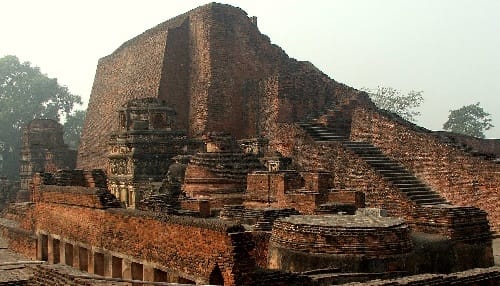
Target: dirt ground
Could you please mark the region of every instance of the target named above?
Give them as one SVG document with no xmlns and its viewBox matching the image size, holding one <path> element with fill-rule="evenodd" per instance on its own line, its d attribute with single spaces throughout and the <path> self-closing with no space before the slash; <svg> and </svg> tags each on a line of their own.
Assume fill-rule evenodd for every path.
<svg viewBox="0 0 500 286">
<path fill-rule="evenodd" d="M 29 279 L 32 275 L 33 271 L 29 268 L 22 264 L 11 264 L 20 261 L 25 261 L 30 260 L 7 249 L 7 242 L 0 234 L 0 283 L 5 282 L 20 281 L 24 281 Z M 17 285 L 16 283 L 11 285 Z"/>
</svg>

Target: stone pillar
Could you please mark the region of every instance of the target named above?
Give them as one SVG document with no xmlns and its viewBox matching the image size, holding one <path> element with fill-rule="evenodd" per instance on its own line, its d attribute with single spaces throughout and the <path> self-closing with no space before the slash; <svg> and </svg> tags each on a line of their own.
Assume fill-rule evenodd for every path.
<svg viewBox="0 0 500 286">
<path fill-rule="evenodd" d="M 131 265 L 132 263 L 130 260 L 126 259 L 122 259 L 122 277 L 123 279 L 127 279 L 131 280 L 132 278 L 132 269 Z"/>
<path fill-rule="evenodd" d="M 110 254 L 105 254 L 104 257 L 104 277 L 113 277 L 112 274 L 112 255 Z"/>
<path fill-rule="evenodd" d="M 87 272 L 91 274 L 95 274 L 95 263 L 94 265 L 95 259 L 95 253 L 92 249 L 88 249 L 88 263 Z"/>
<path fill-rule="evenodd" d="M 48 258 L 48 263 L 53 264 L 54 264 L 54 254 L 53 241 L 53 237 L 49 235 L 47 239 L 48 246 L 47 244 L 48 252 L 47 250 Z"/>
<path fill-rule="evenodd" d="M 143 265 L 143 281 L 155 281 L 154 272 L 154 267 L 153 267 L 150 265 Z"/>
<path fill-rule="evenodd" d="M 65 246 L 66 244 L 67 243 L 61 240 L 59 244 L 59 248 L 60 260 L 59 258 L 60 263 L 64 265 L 67 264 L 66 261 L 66 248 Z"/>
<path fill-rule="evenodd" d="M 79 249 L 80 247 L 77 245 L 73 245 L 73 262 L 72 266 L 77 269 L 80 269 Z"/>
</svg>

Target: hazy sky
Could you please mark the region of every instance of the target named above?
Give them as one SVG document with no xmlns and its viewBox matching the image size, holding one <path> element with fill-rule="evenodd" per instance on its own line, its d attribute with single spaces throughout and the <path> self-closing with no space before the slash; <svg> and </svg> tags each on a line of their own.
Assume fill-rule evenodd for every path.
<svg viewBox="0 0 500 286">
<path fill-rule="evenodd" d="M 488 137 L 500 138 L 500 0 L 486 0 L 397 0 L 293 1 L 250 0 L 246 1 L 219 1 L 242 8 L 251 16 L 257 16 L 260 31 L 270 37 L 271 41 L 284 49 L 290 57 L 311 62 L 332 78 L 356 88 L 387 86 L 405 91 L 424 90 L 424 102 L 418 124 L 433 130 L 440 130 L 451 109 L 478 102 L 491 114 L 495 128 L 486 133 Z M 10 1 L 0 0 L 0 57 L 10 54 L 18 56 L 21 61 L 30 61 L 51 77 L 58 78 L 60 84 L 68 86 L 71 92 L 81 96 L 87 104 L 90 94 L 98 59 L 111 53 L 123 43 L 146 30 L 177 15 L 204 4 L 209 1 L 168 0 L 116 1 L 22 0 Z"/>
</svg>

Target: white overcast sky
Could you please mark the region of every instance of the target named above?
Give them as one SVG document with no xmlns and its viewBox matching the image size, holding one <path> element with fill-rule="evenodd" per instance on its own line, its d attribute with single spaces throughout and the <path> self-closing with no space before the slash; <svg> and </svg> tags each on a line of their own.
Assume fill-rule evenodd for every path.
<svg viewBox="0 0 500 286">
<path fill-rule="evenodd" d="M 440 130 L 450 110 L 478 102 L 491 114 L 495 128 L 486 133 L 490 138 L 500 138 L 500 0 L 323 0 L 273 0 L 221 1 L 242 8 L 251 16 L 257 16 L 259 29 L 293 58 L 310 61 L 333 79 L 357 88 L 387 86 L 405 91 L 422 89 L 425 101 L 420 110 L 422 114 L 417 123 L 432 130 Z M 90 95 L 98 59 L 111 53 L 123 43 L 146 30 L 177 15 L 204 4 L 209 1 L 167 0 L 116 1 L 112 0 L 61 1 L 51 0 L 0 0 L 0 56 L 14 55 L 37 66 L 50 77 L 58 78 L 59 83 L 68 87 L 72 93 L 82 96 L 86 104 Z"/>
</svg>

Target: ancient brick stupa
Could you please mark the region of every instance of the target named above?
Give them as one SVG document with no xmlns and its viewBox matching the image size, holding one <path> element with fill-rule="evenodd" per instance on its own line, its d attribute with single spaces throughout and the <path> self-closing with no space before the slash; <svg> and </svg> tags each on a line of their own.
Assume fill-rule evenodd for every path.
<svg viewBox="0 0 500 286">
<path fill-rule="evenodd" d="M 216 132 L 211 132 L 204 137 L 206 144 L 206 152 L 199 152 L 192 157 L 190 162 L 187 167 L 184 182 L 184 190 L 188 196 L 195 198 L 205 198 L 210 199 L 213 206 L 221 207 L 225 204 L 241 204 L 243 201 L 243 193 L 246 189 L 247 181 L 247 173 L 264 168 L 264 167 L 253 153 L 244 153 L 240 148 L 232 136 L 226 133 Z"/>
<path fill-rule="evenodd" d="M 107 163 L 108 138 L 120 122 L 116 112 L 131 99 L 153 97 L 163 101 L 175 111 L 176 130 L 185 130 L 189 139 L 198 139 L 209 132 L 227 132 L 237 139 L 262 138 L 268 141 L 270 149 L 292 158 L 299 170 L 324 170 L 331 173 L 337 188 L 355 189 L 366 193 L 367 206 L 385 208 L 393 215 L 410 219 L 414 216 L 411 212 L 421 204 L 436 204 L 448 201 L 453 204 L 474 206 L 486 210 L 494 231 L 500 231 L 500 203 L 497 194 L 500 187 L 499 164 L 479 154 L 500 149 L 486 147 L 499 145 L 495 142 L 449 134 L 442 134 L 419 127 L 395 115 L 379 109 L 371 102 L 367 94 L 333 80 L 309 62 L 294 60 L 260 32 L 254 17 L 250 17 L 242 10 L 225 4 L 211 3 L 175 17 L 148 30 L 123 44 L 112 53 L 99 60 L 78 154 L 78 167 L 84 169 L 105 168 Z"/>
<path fill-rule="evenodd" d="M 154 98 L 144 98 L 130 101 L 118 110 L 119 124 L 117 130 L 111 137 L 109 144 L 108 182 L 110 191 L 127 206 L 134 208 L 137 201 L 154 192 L 160 187 L 170 164 L 173 162 L 172 157 L 183 152 L 186 145 L 185 132 L 175 130 L 175 111 L 171 108 L 166 106 L 161 100 Z"/>
<path fill-rule="evenodd" d="M 20 173 L 21 188 L 18 197 L 20 201 L 26 201 L 29 197 L 29 186 L 33 175 L 38 172 L 54 172 L 60 169 L 73 169 L 75 166 L 76 156 L 76 152 L 72 150 L 64 143 L 63 136 L 63 126 L 54 120 L 48 119 L 35 119 L 30 122 L 23 128 L 21 152 Z"/>
</svg>

